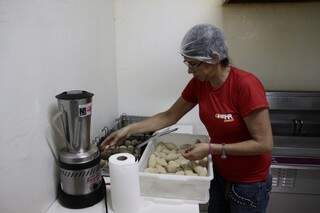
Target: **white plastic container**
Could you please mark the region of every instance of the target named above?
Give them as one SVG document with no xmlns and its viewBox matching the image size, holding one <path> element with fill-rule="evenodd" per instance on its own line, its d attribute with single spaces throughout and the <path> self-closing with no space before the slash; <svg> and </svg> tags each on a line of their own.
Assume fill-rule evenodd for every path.
<svg viewBox="0 0 320 213">
<path fill-rule="evenodd" d="M 180 134 L 170 133 L 172 134 L 165 135 L 155 139 L 151 139 L 146 148 L 139 162 L 139 171 L 141 192 L 142 196 L 149 197 L 165 198 L 181 200 L 185 202 L 192 203 L 204 203 L 208 202 L 209 198 L 209 194 L 210 182 L 213 178 L 213 174 L 212 161 L 211 156 L 208 156 L 208 164 L 207 166 L 208 176 L 204 177 L 196 176 L 187 176 L 171 174 L 155 174 L 143 172 L 145 168 L 147 168 L 149 156 L 154 152 L 156 145 L 160 142 L 168 142 L 176 144 L 178 146 L 185 144 L 194 144 L 198 138 L 199 139 L 204 142 L 207 142 L 208 140 L 207 136 L 201 135 L 184 134 Z"/>
</svg>

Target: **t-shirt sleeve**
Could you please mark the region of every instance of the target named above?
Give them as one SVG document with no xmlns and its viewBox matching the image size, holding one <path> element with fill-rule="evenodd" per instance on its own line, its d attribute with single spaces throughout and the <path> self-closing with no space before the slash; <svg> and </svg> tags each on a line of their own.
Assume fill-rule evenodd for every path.
<svg viewBox="0 0 320 213">
<path fill-rule="evenodd" d="M 264 87 L 259 79 L 253 75 L 250 75 L 240 80 L 239 84 L 238 95 L 238 108 L 241 116 L 244 117 L 248 116 L 251 113 L 256 110 L 265 108 L 269 108 L 269 105 L 267 100 L 265 91 Z"/>
<path fill-rule="evenodd" d="M 184 89 L 181 95 L 182 98 L 186 101 L 192 103 L 198 103 L 197 87 L 197 83 L 195 78 L 192 78 Z"/>
</svg>

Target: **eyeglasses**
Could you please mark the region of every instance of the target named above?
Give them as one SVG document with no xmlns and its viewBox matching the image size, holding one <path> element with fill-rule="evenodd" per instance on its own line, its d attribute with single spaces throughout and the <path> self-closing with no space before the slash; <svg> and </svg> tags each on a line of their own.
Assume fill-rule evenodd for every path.
<svg viewBox="0 0 320 213">
<path fill-rule="evenodd" d="M 191 73 L 189 74 L 195 73 L 203 62 L 201 61 L 197 63 L 193 63 L 189 61 L 185 60 L 183 62 L 187 67 L 188 65 L 189 70 L 188 68 L 188 73 Z"/>
</svg>

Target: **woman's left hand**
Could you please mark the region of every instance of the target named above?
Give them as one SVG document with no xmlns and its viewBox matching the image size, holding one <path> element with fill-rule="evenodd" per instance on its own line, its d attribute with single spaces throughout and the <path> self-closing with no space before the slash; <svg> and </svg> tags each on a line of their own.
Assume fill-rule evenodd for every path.
<svg viewBox="0 0 320 213">
<path fill-rule="evenodd" d="M 181 152 L 182 154 L 186 159 L 194 161 L 195 160 L 200 160 L 204 158 L 205 157 L 207 157 L 209 149 L 209 145 L 208 143 L 204 143 L 199 140 L 195 144 L 186 149 Z"/>
</svg>

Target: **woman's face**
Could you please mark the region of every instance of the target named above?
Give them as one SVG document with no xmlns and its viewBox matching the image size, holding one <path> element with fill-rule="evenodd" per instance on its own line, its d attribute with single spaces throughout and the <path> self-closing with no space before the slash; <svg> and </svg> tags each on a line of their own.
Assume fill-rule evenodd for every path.
<svg viewBox="0 0 320 213">
<path fill-rule="evenodd" d="M 209 81 L 213 76 L 215 72 L 216 74 L 216 65 L 210 64 L 200 61 L 184 57 L 184 62 L 188 67 L 188 72 L 189 74 L 193 74 L 193 76 L 201 81 Z"/>
</svg>

